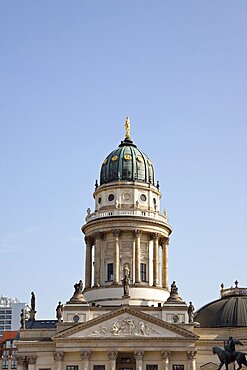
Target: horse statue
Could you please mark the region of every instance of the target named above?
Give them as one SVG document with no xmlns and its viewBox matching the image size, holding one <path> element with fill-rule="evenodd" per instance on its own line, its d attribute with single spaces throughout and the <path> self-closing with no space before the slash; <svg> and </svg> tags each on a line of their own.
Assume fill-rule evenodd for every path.
<svg viewBox="0 0 247 370">
<path fill-rule="evenodd" d="M 220 361 L 220 364 L 218 370 L 220 370 L 224 364 L 226 369 L 227 370 L 228 370 L 228 365 L 232 362 L 237 362 L 239 367 L 235 370 L 239 370 L 243 367 L 241 366 L 244 365 L 247 367 L 247 361 L 245 355 L 247 354 L 243 352 L 239 352 L 233 351 L 235 352 L 229 352 L 220 348 L 221 347 L 212 347 L 212 350 L 213 354 L 217 354 Z"/>
</svg>

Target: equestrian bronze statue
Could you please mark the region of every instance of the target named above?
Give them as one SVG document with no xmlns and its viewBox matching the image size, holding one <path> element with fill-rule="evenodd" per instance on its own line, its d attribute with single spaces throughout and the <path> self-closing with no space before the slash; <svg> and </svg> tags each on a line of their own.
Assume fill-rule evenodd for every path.
<svg viewBox="0 0 247 370">
<path fill-rule="evenodd" d="M 238 345 L 244 345 L 238 339 L 234 339 L 230 336 L 226 343 L 225 341 L 224 344 L 224 350 L 219 347 L 212 347 L 212 350 L 213 354 L 217 354 L 220 361 L 220 364 L 218 370 L 220 370 L 224 364 L 226 369 L 227 370 L 228 370 L 228 365 L 233 362 L 237 362 L 239 367 L 235 370 L 237 370 L 241 369 L 243 365 L 247 366 L 247 361 L 245 356 L 246 354 L 247 353 L 235 351 L 235 346 Z"/>
</svg>

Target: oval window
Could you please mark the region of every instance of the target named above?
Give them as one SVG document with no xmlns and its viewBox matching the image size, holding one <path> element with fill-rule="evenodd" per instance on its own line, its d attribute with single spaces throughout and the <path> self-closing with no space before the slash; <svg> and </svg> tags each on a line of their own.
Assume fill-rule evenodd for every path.
<svg viewBox="0 0 247 370">
<path fill-rule="evenodd" d="M 141 201 L 145 202 L 147 198 L 145 194 L 141 194 L 140 198 L 141 200 Z"/>
<path fill-rule="evenodd" d="M 108 199 L 108 201 L 113 201 L 114 199 L 114 194 L 109 194 Z"/>
</svg>

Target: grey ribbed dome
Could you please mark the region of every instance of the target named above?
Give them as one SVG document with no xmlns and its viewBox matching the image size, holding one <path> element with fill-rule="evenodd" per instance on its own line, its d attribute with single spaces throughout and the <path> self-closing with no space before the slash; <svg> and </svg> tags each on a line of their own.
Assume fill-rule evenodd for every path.
<svg viewBox="0 0 247 370">
<path fill-rule="evenodd" d="M 226 327 L 247 327 L 247 294 L 241 295 L 241 293 L 236 295 L 225 296 L 204 306 L 195 313 L 194 321 L 199 322 L 201 327 L 209 328 Z"/>
<path fill-rule="evenodd" d="M 154 169 L 152 164 L 148 157 L 142 152 L 136 146 L 131 139 L 126 139 L 120 143 L 118 148 L 114 150 L 107 156 L 102 165 L 100 175 L 100 185 L 108 183 L 114 181 L 137 181 L 149 183 L 153 185 L 155 181 L 154 176 Z"/>
</svg>

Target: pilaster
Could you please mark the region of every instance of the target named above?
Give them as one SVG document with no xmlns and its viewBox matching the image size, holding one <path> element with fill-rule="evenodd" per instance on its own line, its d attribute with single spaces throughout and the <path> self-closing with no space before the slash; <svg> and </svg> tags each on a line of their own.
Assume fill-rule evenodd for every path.
<svg viewBox="0 0 247 370">
<path fill-rule="evenodd" d="M 54 352 L 53 357 L 54 357 L 55 365 L 55 370 L 63 370 L 63 364 L 64 356 L 64 352 L 58 351 L 59 352 Z"/>
<path fill-rule="evenodd" d="M 171 352 L 169 351 L 161 351 L 162 366 L 162 370 L 169 370 L 170 364 L 170 360 Z"/>
<path fill-rule="evenodd" d="M 187 357 L 189 364 L 189 370 L 196 370 L 196 355 L 197 351 L 187 351 Z"/>
<path fill-rule="evenodd" d="M 143 361 L 144 351 L 135 351 L 134 354 L 136 362 L 136 370 L 142 370 L 143 365 Z"/>
<path fill-rule="evenodd" d="M 80 355 L 81 355 L 82 362 L 82 366 L 83 370 L 90 370 L 90 362 L 91 352 L 89 351 L 81 351 Z"/>
<path fill-rule="evenodd" d="M 27 355 L 28 370 L 35 370 L 35 368 L 37 357 L 36 355 L 29 355 L 28 357 Z"/>
<path fill-rule="evenodd" d="M 110 362 L 109 366 L 109 370 L 116 370 L 116 361 L 118 356 L 118 352 L 114 351 L 109 351 L 108 354 L 109 362 Z"/>
</svg>

